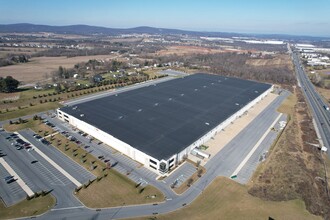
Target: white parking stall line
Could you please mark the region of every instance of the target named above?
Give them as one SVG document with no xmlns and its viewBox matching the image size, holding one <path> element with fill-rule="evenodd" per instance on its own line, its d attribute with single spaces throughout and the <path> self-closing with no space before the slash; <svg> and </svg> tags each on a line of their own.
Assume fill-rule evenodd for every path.
<svg viewBox="0 0 330 220">
<path fill-rule="evenodd" d="M 17 180 L 16 181 L 21 187 L 29 196 L 33 196 L 34 194 L 34 193 L 27 185 L 18 175 L 10 166 L 3 158 L 0 158 L 0 162 L 10 175 L 13 176 L 17 177 Z"/>
<path fill-rule="evenodd" d="M 255 145 L 244 159 L 239 165 L 236 169 L 231 175 L 232 176 L 233 176 L 237 175 L 247 162 L 256 150 L 267 136 L 271 131 L 271 128 L 274 127 L 283 114 L 281 112 L 276 119 L 274 121 L 263 135 Z"/>
<path fill-rule="evenodd" d="M 55 168 L 65 176 L 73 183 L 78 187 L 80 187 L 82 184 L 72 176 L 56 163 L 40 150 L 38 148 L 31 144 L 31 145 L 35 151 L 36 152 L 52 165 Z M 20 138 L 26 142 L 30 143 L 30 142 L 26 140 L 23 136 L 18 133 L 17 133 L 20 137 Z"/>
</svg>

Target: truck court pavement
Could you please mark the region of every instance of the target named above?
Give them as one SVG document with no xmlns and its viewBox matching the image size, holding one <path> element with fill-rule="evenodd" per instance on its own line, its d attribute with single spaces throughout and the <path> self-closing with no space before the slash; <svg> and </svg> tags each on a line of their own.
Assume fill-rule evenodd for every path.
<svg viewBox="0 0 330 220">
<path fill-rule="evenodd" d="M 165 202 L 160 203 L 156 205 L 150 204 L 118 207 L 102 209 L 89 209 L 82 207 L 76 207 L 60 209 L 54 209 L 47 213 L 37 217 L 43 219 L 112 219 L 133 217 L 151 215 L 155 215 L 163 213 L 171 212 L 191 203 L 216 177 L 221 176 L 229 177 L 233 173 L 259 140 L 280 114 L 276 110 L 282 102 L 288 95 L 287 91 L 283 93 L 278 97 L 260 114 L 229 143 L 205 165 L 207 172 L 184 193 L 180 196 L 175 194 L 170 190 L 168 185 L 162 181 L 150 180 L 149 184 L 154 185 L 164 193 L 167 198 Z M 265 138 L 246 163 L 239 172 L 237 182 L 246 182 L 258 163 L 261 156 L 267 151 L 274 136 L 277 132 L 271 131 Z M 134 172 L 142 176 L 143 174 L 140 170 L 135 168 Z M 286 120 L 285 116 L 281 116 L 280 120 Z M 275 130 L 279 126 L 275 124 Z"/>
</svg>

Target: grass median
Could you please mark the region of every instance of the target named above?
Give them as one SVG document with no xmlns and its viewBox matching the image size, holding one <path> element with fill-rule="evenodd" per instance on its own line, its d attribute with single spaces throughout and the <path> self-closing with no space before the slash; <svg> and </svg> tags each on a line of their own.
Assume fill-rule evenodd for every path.
<svg viewBox="0 0 330 220">
<path fill-rule="evenodd" d="M 8 124 L 4 126 L 7 131 L 14 131 L 29 128 L 47 139 L 56 148 L 71 159 L 76 162 L 95 175 L 97 178 L 86 183 L 74 193 L 87 206 L 93 208 L 98 208 L 118 206 L 125 204 L 127 205 L 159 202 L 164 200 L 164 195 L 156 188 L 150 185 L 143 187 L 138 185 L 126 176 L 119 173 L 104 162 L 88 152 L 88 150 L 72 141 L 68 140 L 66 137 L 59 133 L 55 133 L 51 128 L 38 120 L 29 119 L 20 124 Z M 113 161 L 109 161 L 110 164 Z"/>
<path fill-rule="evenodd" d="M 36 198 L 34 198 L 30 200 L 26 200 L 26 199 L 14 205 L 9 207 L 5 207 L 3 203 L 2 203 L 0 199 L 0 219 L 12 219 L 31 216 L 39 215 L 46 212 L 54 206 L 56 202 L 56 199 L 50 194 L 45 195 L 47 196 L 40 196 Z"/>
<path fill-rule="evenodd" d="M 164 195 L 156 188 L 150 185 L 143 187 L 139 186 L 127 177 L 117 172 L 104 162 L 97 158 L 96 158 L 86 150 L 74 142 L 68 140 L 67 138 L 60 134 L 57 134 L 52 137 L 46 138 L 58 149 L 73 160 L 81 165 L 94 174 L 97 178 L 86 183 L 80 188 L 75 191 L 76 196 L 87 206 L 91 208 L 100 208 L 127 205 L 149 203 L 159 202 L 164 200 Z"/>
</svg>

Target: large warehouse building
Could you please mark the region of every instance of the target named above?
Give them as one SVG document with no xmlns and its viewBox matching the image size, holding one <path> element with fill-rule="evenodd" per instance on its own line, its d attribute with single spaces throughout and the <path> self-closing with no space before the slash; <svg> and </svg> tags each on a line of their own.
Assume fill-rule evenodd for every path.
<svg viewBox="0 0 330 220">
<path fill-rule="evenodd" d="M 194 149 L 207 141 L 268 94 L 272 89 L 272 85 L 239 79 L 207 74 L 194 74 L 186 77 L 179 78 L 110 96 L 105 97 L 70 106 L 63 107 L 57 110 L 58 118 L 89 134 L 158 173 L 163 174 L 173 167 Z"/>
</svg>

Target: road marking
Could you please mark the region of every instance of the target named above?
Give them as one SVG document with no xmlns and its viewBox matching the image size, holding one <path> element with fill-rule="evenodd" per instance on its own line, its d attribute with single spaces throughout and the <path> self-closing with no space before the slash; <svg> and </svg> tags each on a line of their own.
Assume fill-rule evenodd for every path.
<svg viewBox="0 0 330 220">
<path fill-rule="evenodd" d="M 31 145 L 35 151 L 36 152 L 46 160 L 54 167 L 59 171 L 65 176 L 78 187 L 80 187 L 82 184 L 72 176 L 56 163 L 52 160 L 45 154 L 35 146 L 31 144 Z M 23 137 L 23 136 L 18 133 L 17 133 L 21 138 L 22 139 L 26 142 L 31 143 Z"/>
<path fill-rule="evenodd" d="M 3 166 L 8 172 L 11 176 L 13 176 L 17 177 L 17 180 L 16 181 L 21 187 L 29 196 L 33 196 L 34 194 L 34 193 L 27 185 L 19 176 L 10 166 L 3 158 L 0 158 L 0 162 Z"/>
<path fill-rule="evenodd" d="M 63 208 L 51 209 L 51 211 L 63 210 L 67 210 L 74 209 L 84 208 L 84 206 L 78 206 L 74 207 L 69 207 Z"/>
<path fill-rule="evenodd" d="M 270 126 L 267 130 L 255 145 L 251 150 L 249 153 L 239 165 L 235 171 L 233 172 L 231 176 L 233 176 L 237 175 L 250 158 L 262 142 L 271 131 L 271 128 L 275 126 L 275 125 L 283 114 L 281 112 L 278 117 L 275 120 Z"/>
</svg>

